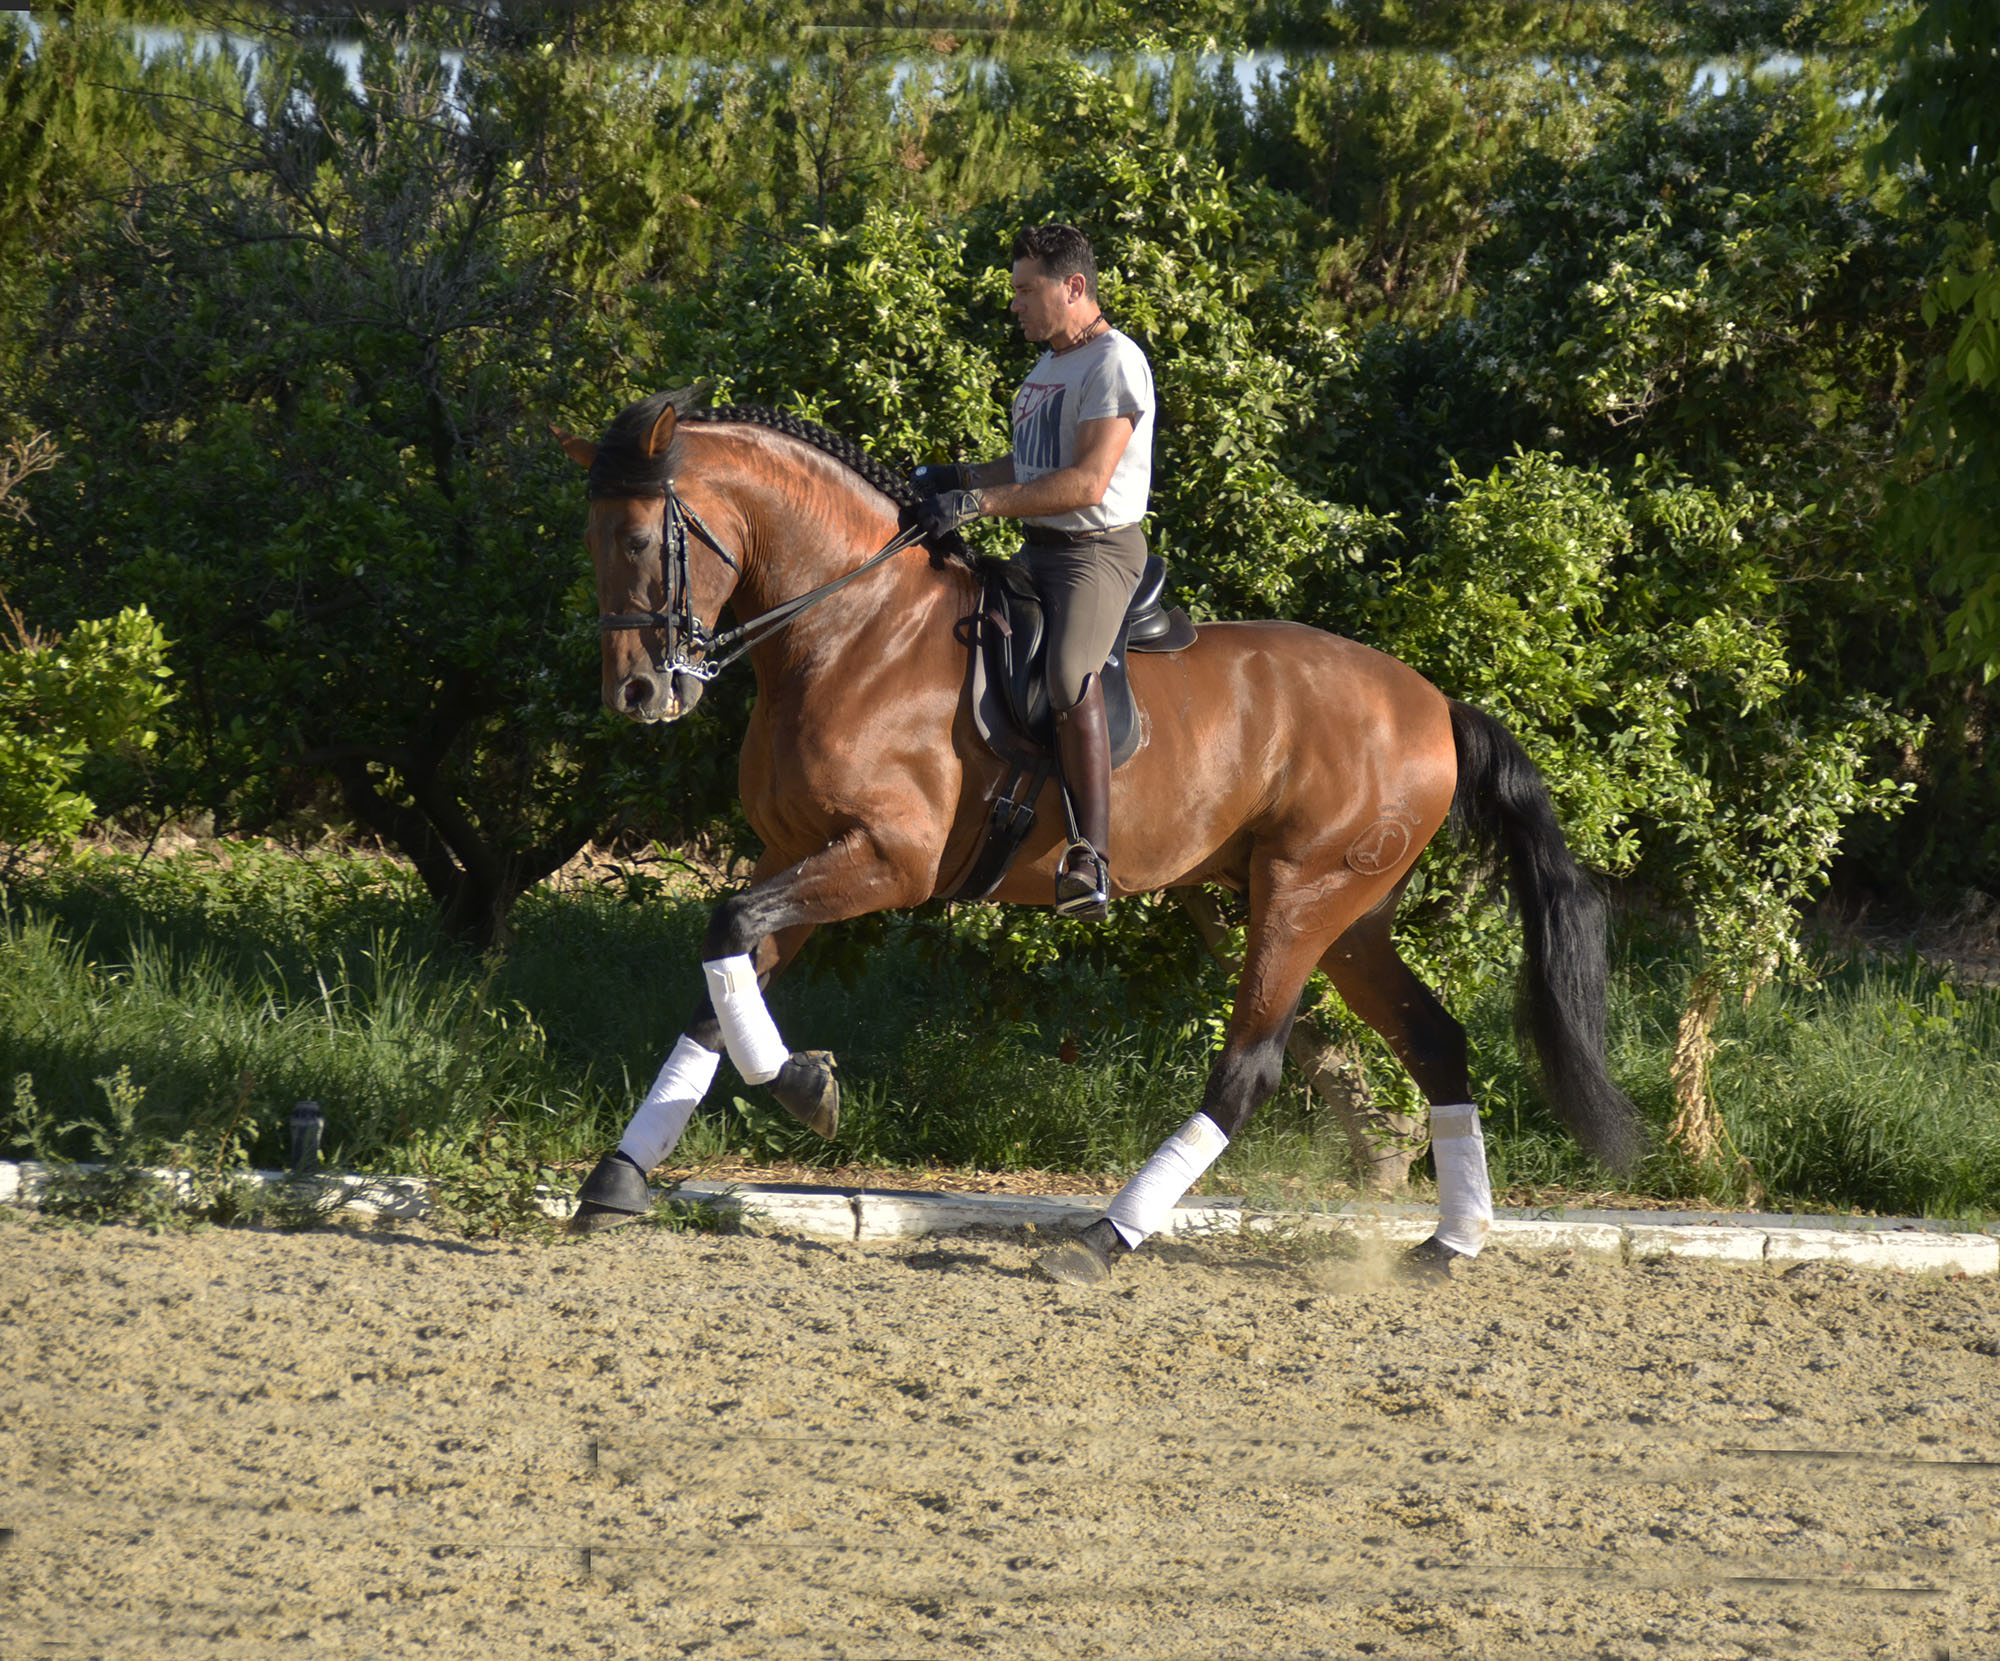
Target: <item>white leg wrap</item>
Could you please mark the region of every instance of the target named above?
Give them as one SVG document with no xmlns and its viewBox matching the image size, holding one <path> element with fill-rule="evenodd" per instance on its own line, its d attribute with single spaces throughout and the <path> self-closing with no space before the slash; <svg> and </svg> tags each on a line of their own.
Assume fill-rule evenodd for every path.
<svg viewBox="0 0 2000 1661">
<path fill-rule="evenodd" d="M 1478 1110 L 1474 1103 L 1435 1105 L 1430 1110 L 1431 1144 L 1439 1191 L 1440 1217 L 1435 1238 L 1457 1251 L 1472 1257 L 1480 1251 L 1494 1215 L 1485 1151 Z"/>
<path fill-rule="evenodd" d="M 703 963 L 704 975 L 730 1058 L 745 1081 L 754 1084 L 768 1081 L 778 1074 L 789 1054 L 767 1009 L 750 956 L 742 954 Z"/>
<path fill-rule="evenodd" d="M 631 1118 L 618 1148 L 647 1173 L 662 1161 L 681 1136 L 693 1112 L 708 1091 L 721 1058 L 683 1034 L 664 1063 L 652 1087 Z"/>
<path fill-rule="evenodd" d="M 1144 1239 L 1165 1227 L 1176 1204 L 1228 1146 L 1228 1139 L 1204 1113 L 1197 1113 L 1180 1128 L 1123 1188 L 1105 1212 L 1127 1246 L 1136 1248 Z"/>
</svg>

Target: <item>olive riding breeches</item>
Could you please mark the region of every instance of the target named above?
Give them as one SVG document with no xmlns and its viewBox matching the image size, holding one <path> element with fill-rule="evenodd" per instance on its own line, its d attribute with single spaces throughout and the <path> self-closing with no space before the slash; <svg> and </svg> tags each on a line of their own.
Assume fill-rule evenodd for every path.
<svg viewBox="0 0 2000 1661">
<path fill-rule="evenodd" d="M 1132 524 L 1072 543 L 1025 542 L 1015 559 L 1028 570 L 1044 607 L 1047 634 L 1046 677 L 1050 706 L 1061 711 L 1073 707 L 1082 696 L 1085 679 L 1102 671 L 1144 569 L 1147 550 L 1142 528 Z"/>
</svg>

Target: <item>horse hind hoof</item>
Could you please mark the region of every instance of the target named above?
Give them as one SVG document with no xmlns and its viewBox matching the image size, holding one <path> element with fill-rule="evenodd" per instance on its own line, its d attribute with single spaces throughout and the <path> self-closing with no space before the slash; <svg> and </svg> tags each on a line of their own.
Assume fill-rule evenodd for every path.
<svg viewBox="0 0 2000 1661">
<path fill-rule="evenodd" d="M 651 1210 L 652 1198 L 646 1175 L 628 1155 L 616 1150 L 604 1156 L 577 1190 L 577 1207 L 569 1222 L 567 1231 L 573 1235 L 593 1234 L 643 1216 Z"/>
<path fill-rule="evenodd" d="M 1110 1279 L 1114 1262 L 1130 1251 L 1108 1220 L 1099 1219 L 1074 1239 L 1062 1243 L 1034 1259 L 1036 1269 L 1047 1278 L 1060 1284 L 1079 1286 L 1100 1286 Z"/>
<path fill-rule="evenodd" d="M 840 1094 L 833 1054 L 822 1050 L 792 1052 L 769 1087 L 780 1104 L 794 1117 L 824 1139 L 831 1139 L 837 1134 L 840 1112 Z"/>
<path fill-rule="evenodd" d="M 1469 1260 L 1468 1255 L 1446 1244 L 1434 1235 L 1408 1250 L 1399 1262 L 1399 1274 L 1404 1279 L 1433 1284 L 1450 1280 L 1453 1262 Z"/>
</svg>

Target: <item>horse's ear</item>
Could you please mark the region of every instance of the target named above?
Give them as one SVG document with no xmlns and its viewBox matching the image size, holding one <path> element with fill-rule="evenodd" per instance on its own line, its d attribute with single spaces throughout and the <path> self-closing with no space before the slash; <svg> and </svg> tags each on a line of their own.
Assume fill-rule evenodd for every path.
<svg viewBox="0 0 2000 1661">
<path fill-rule="evenodd" d="M 593 464 L 598 447 L 590 441 L 570 434 L 553 425 L 550 429 L 567 456 L 578 465 L 587 469 Z"/>
<path fill-rule="evenodd" d="M 649 458 L 657 458 L 663 454 L 672 440 L 678 413 L 671 400 L 664 406 L 643 447 L 643 453 Z"/>
</svg>

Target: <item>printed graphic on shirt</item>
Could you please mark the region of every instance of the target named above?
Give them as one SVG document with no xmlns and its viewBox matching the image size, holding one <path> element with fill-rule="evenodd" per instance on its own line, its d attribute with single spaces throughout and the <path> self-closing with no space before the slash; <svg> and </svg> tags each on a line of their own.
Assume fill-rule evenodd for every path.
<svg viewBox="0 0 2000 1661">
<path fill-rule="evenodd" d="M 1017 466 L 1038 471 L 1052 471 L 1061 466 L 1060 446 L 1066 385 L 1037 383 L 1031 381 L 1022 386 L 1013 406 L 1013 453 Z"/>
</svg>

